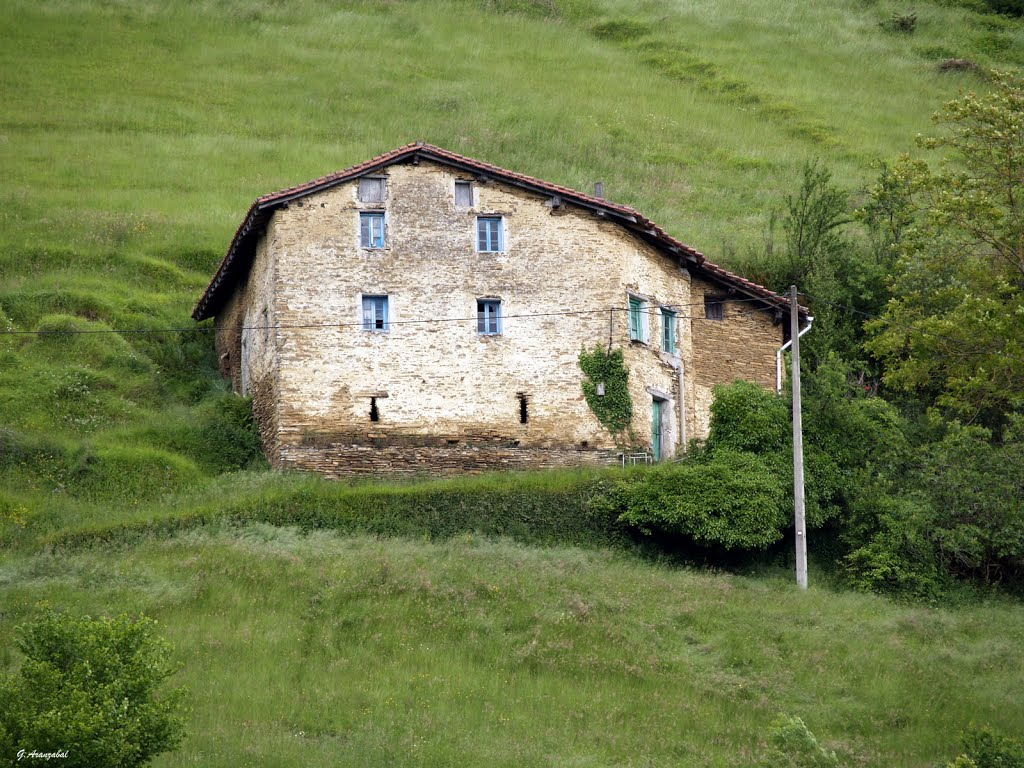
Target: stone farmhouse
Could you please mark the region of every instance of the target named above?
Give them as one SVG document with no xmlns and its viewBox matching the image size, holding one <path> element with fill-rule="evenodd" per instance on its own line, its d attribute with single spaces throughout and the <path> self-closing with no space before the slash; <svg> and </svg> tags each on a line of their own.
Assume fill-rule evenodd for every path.
<svg viewBox="0 0 1024 768">
<path fill-rule="evenodd" d="M 781 296 L 718 267 L 631 208 L 417 142 L 314 181 L 258 198 L 250 207 L 192 317 L 199 321 L 214 317 L 220 366 L 237 391 L 251 396 L 267 456 L 275 467 L 314 470 L 333 477 L 372 472 L 450 472 L 613 463 L 638 450 L 658 460 L 671 458 L 708 431 L 713 386 L 741 379 L 776 386 L 776 351 L 788 338 L 789 305 Z M 597 348 L 622 350 L 634 409 L 628 445 L 602 425 L 584 397 L 580 352 Z"/>
</svg>

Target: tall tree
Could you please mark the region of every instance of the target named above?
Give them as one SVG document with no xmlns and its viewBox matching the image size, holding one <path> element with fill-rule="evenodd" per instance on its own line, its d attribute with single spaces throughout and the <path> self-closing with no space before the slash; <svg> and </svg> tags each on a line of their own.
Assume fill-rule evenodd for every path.
<svg viewBox="0 0 1024 768">
<path fill-rule="evenodd" d="M 994 72 L 989 92 L 981 94 L 967 93 L 945 105 L 932 119 L 945 130 L 939 136 L 917 138 L 922 148 L 948 152 L 936 170 L 925 162 L 904 157 L 892 169 L 887 190 L 904 189 L 906 209 L 914 214 L 914 224 L 901 231 L 900 254 L 893 275 L 893 295 L 881 319 L 870 326 L 874 336 L 867 347 L 886 363 L 886 383 L 921 394 L 960 417 L 1000 425 L 1007 411 L 1024 407 L 1024 79 Z"/>
</svg>

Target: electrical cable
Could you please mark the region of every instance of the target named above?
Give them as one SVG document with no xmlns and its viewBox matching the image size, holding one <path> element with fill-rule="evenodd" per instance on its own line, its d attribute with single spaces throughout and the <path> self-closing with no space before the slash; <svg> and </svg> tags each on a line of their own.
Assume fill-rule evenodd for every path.
<svg viewBox="0 0 1024 768">
<path fill-rule="evenodd" d="M 0 329 L 0 335 L 84 335 L 107 334 L 158 334 L 203 332 L 201 333 L 252 330 L 311 330 L 365 326 L 362 320 L 340 323 L 234 326 L 230 328 L 197 325 L 189 328 L 78 329 L 30 330 Z M 501 316 L 502 321 L 508 320 L 566 316 L 601 315 L 611 312 L 637 312 L 627 307 L 606 307 L 602 308 L 541 313 L 520 313 Z M 438 323 L 475 322 L 479 319 L 474 316 L 453 318 L 425 318 L 406 320 L 388 320 L 387 326 Z M 690 315 L 677 314 L 675 318 L 702 321 L 721 322 L 723 321 Z M 698 306 L 703 306 L 703 301 L 687 304 L 664 305 L 664 309 Z M 661 314 L 662 304 L 656 309 L 641 309 L 639 313 L 651 316 Z M 725 299 L 730 303 L 761 302 L 765 299 Z M 737 317 L 756 314 L 741 311 L 728 313 L 728 317 Z"/>
</svg>

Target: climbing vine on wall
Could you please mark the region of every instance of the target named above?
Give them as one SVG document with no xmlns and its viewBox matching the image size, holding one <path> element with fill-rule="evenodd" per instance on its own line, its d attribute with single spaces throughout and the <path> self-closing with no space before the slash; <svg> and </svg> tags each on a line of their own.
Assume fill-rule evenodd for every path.
<svg viewBox="0 0 1024 768">
<path fill-rule="evenodd" d="M 579 364 L 586 377 L 582 384 L 583 391 L 587 402 L 593 413 L 615 438 L 617 442 L 621 442 L 632 421 L 633 407 L 628 387 L 628 371 L 624 364 L 622 350 L 607 351 L 599 346 L 590 351 L 582 349 L 579 356 Z M 598 395 L 598 385 L 604 382 L 604 396 Z"/>
</svg>

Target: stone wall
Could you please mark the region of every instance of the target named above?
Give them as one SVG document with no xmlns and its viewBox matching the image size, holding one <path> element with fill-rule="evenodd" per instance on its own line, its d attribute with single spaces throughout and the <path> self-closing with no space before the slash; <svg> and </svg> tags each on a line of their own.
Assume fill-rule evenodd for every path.
<svg viewBox="0 0 1024 768">
<path fill-rule="evenodd" d="M 474 206 L 463 208 L 454 205 L 454 181 L 470 178 L 426 162 L 418 166 L 391 166 L 387 175 L 385 248 L 364 250 L 359 243 L 359 211 L 379 208 L 359 203 L 354 182 L 310 197 L 275 215 L 278 308 L 282 325 L 324 323 L 326 327 L 282 335 L 280 364 L 281 400 L 279 439 L 283 465 L 332 471 L 338 454 L 349 455 L 357 468 L 365 446 L 393 446 L 388 466 L 423 468 L 433 462 L 437 471 L 573 463 L 591 452 L 614 451 L 614 443 L 584 402 L 577 358 L 581 347 L 608 343 L 608 308 L 621 303 L 615 253 L 596 217 L 577 211 L 554 210 L 544 200 L 498 183 L 473 183 Z M 361 296 L 387 295 L 390 327 L 386 333 L 361 328 Z M 477 252 L 477 216 L 501 216 L 504 242 L 500 253 Z M 476 325 L 477 299 L 500 299 L 503 317 L 500 335 L 480 335 Z M 443 440 L 443 445 L 412 445 L 413 440 Z M 521 397 L 526 399 L 526 423 L 522 423 Z M 309 450 L 310 443 L 330 448 Z M 554 460 L 557 453 L 573 458 Z"/>
<path fill-rule="evenodd" d="M 369 472 L 449 472 L 617 462 L 621 449 L 650 449 L 652 399 L 663 400 L 663 457 L 683 449 L 683 439 L 706 435 L 708 387 L 739 375 L 769 385 L 781 331 L 764 311 L 762 317 L 732 316 L 714 326 L 690 318 L 703 315 L 703 291 L 711 289 L 669 257 L 619 226 L 580 208 L 552 206 L 552 200 L 496 181 L 479 181 L 445 166 L 425 162 L 387 167 L 383 203 L 359 202 L 357 182 L 349 182 L 296 201 L 276 211 L 258 249 L 247 287 L 238 291 L 218 317 L 218 349 L 236 388 L 251 390 L 269 458 L 275 466 L 316 470 L 331 476 Z M 610 345 L 624 349 L 634 407 L 631 436 L 620 446 L 592 414 L 582 394 L 579 351 Z M 363 248 L 360 242 L 360 211 L 385 213 L 386 237 L 382 248 Z M 477 217 L 501 217 L 503 247 L 499 253 L 477 252 Z M 388 330 L 363 330 L 362 296 L 388 296 Z M 477 299 L 501 300 L 501 334 L 480 335 L 476 324 Z M 644 299 L 647 336 L 642 342 L 629 339 L 628 296 Z M 661 349 L 662 306 L 677 311 L 676 349 L 668 354 Z M 472 206 L 455 205 L 455 180 L 472 182 Z M 250 375 L 242 376 L 243 340 Z M 266 333 L 261 325 L 281 326 Z"/>
<path fill-rule="evenodd" d="M 774 390 L 776 383 L 776 351 L 783 343 L 783 322 L 776 322 L 774 310 L 765 310 L 754 302 L 739 300 L 746 297 L 731 297 L 722 287 L 703 279 L 693 278 L 692 284 L 693 318 L 692 322 L 694 383 L 696 403 L 695 424 L 695 437 L 706 437 L 710 420 L 710 406 L 713 401 L 712 388 L 717 384 L 725 384 L 740 380 L 753 381 L 768 389 Z M 705 319 L 704 295 L 724 300 L 723 320 Z"/>
<path fill-rule="evenodd" d="M 259 427 L 263 449 L 269 460 L 276 465 L 279 458 L 278 426 L 280 401 L 278 383 L 279 370 L 277 349 L 281 333 L 276 327 L 278 323 L 275 305 L 274 280 L 276 266 L 269 254 L 274 232 L 271 225 L 266 237 L 259 243 L 248 279 L 232 296 L 216 319 L 216 349 L 222 374 L 229 378 L 235 391 L 252 397 L 254 416 Z"/>
</svg>

